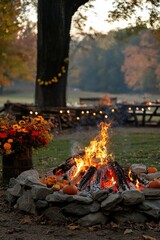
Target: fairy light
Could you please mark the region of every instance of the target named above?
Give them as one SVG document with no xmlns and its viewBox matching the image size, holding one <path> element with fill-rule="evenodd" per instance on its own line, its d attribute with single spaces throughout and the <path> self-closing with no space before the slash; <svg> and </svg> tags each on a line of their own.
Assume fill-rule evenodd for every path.
<svg viewBox="0 0 160 240">
<path fill-rule="evenodd" d="M 96 113 L 94 111 L 93 116 L 96 116 Z"/>
<path fill-rule="evenodd" d="M 57 75 L 58 76 L 55 76 L 51 79 L 47 81 L 45 80 L 43 80 L 39 78 L 37 80 L 38 85 L 41 86 L 48 86 L 53 84 L 54 83 L 58 83 L 60 79 L 63 75 L 64 74 L 66 73 L 66 69 L 64 65 L 60 68 L 60 70 Z M 69 60 L 69 58 L 65 58 L 64 60 L 64 64 L 68 64 Z"/>
<path fill-rule="evenodd" d="M 103 112 L 101 111 L 98 112 L 101 114 L 103 114 Z"/>
<path fill-rule="evenodd" d="M 36 110 L 35 115 L 38 115 L 38 112 Z"/>
<path fill-rule="evenodd" d="M 84 113 L 84 111 L 81 111 L 82 116 Z"/>
<path fill-rule="evenodd" d="M 107 119 L 108 117 L 109 116 L 105 115 L 104 118 Z"/>
<path fill-rule="evenodd" d="M 33 113 L 33 111 L 28 112 L 32 115 Z"/>
<path fill-rule="evenodd" d="M 149 108 L 148 106 L 148 110 L 151 110 L 150 106 Z"/>
<path fill-rule="evenodd" d="M 77 120 L 80 120 L 80 117 L 76 117 Z"/>
<path fill-rule="evenodd" d="M 110 110 L 113 112 L 115 112 L 115 109 Z"/>
<path fill-rule="evenodd" d="M 63 110 L 60 110 L 61 115 L 63 112 Z"/>
<path fill-rule="evenodd" d="M 137 112 L 139 109 L 137 106 L 136 108 Z"/>
<path fill-rule="evenodd" d="M 89 114 L 89 111 L 86 111 L 86 114 Z"/>
<path fill-rule="evenodd" d="M 70 114 L 70 110 L 67 110 L 67 113 Z"/>
<path fill-rule="evenodd" d="M 131 111 L 132 110 L 130 106 L 128 109 L 128 111 Z"/>
</svg>

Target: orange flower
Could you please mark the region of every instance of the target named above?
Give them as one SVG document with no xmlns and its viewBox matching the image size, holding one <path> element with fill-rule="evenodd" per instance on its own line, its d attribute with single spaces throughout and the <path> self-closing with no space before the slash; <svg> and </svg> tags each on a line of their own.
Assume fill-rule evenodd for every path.
<svg viewBox="0 0 160 240">
<path fill-rule="evenodd" d="M 21 125 L 25 125 L 27 123 L 23 120 L 20 120 L 19 123 Z"/>
<path fill-rule="evenodd" d="M 7 144 L 6 142 L 3 146 L 5 150 L 10 150 L 11 148 L 11 144 L 7 142 Z"/>
<path fill-rule="evenodd" d="M 49 140 L 51 140 L 52 133 L 49 133 L 53 125 L 50 121 L 46 121 L 43 117 L 38 115 L 34 118 L 30 117 L 24 117 L 23 116 L 24 120 L 20 120 L 17 122 L 15 118 L 12 118 L 7 115 L 3 118 L 0 117 L 0 154 L 11 154 L 12 152 L 17 153 L 22 150 L 26 147 L 30 146 L 37 149 L 42 147 L 48 144 Z"/>
<path fill-rule="evenodd" d="M 21 128 L 18 124 L 15 124 L 12 126 L 14 130 L 17 130 Z"/>
<path fill-rule="evenodd" d="M 13 143 L 13 139 L 8 139 L 8 143 Z"/>
</svg>

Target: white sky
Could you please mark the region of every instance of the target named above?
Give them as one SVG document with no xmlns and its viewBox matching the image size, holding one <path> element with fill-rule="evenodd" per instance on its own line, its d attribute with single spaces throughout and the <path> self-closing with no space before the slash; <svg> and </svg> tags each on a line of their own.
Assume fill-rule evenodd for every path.
<svg viewBox="0 0 160 240">
<path fill-rule="evenodd" d="M 86 13 L 85 13 L 88 17 L 87 23 L 85 28 L 84 31 L 86 31 L 91 27 L 100 32 L 106 33 L 117 28 L 124 28 L 128 26 L 128 23 L 125 21 L 121 21 L 112 23 L 108 23 L 108 22 L 104 20 L 106 19 L 108 15 L 108 11 L 112 9 L 112 0 L 97 0 L 91 4 L 95 5 L 94 6 L 94 9 L 88 9 Z M 29 18 L 33 21 L 35 22 L 37 21 L 37 17 L 34 11 L 34 10 L 31 9 Z M 73 26 L 72 24 L 71 34 L 74 34 L 74 31 Z M 83 7 L 84 6 L 80 7 L 83 8 Z"/>
<path fill-rule="evenodd" d="M 97 15 L 95 15 L 92 11 L 94 10 L 90 9 L 88 11 L 88 18 L 87 25 L 90 26 L 91 26 L 96 29 L 94 30 L 105 32 L 107 32 L 118 27 L 122 27 L 123 28 L 127 26 L 128 24 L 125 22 L 119 22 L 109 23 L 105 21 L 108 15 L 108 11 L 112 9 L 112 0 L 108 1 L 104 0 L 96 0 L 93 4 L 95 7 L 94 11 L 95 11 Z"/>
<path fill-rule="evenodd" d="M 88 11 L 86 13 L 88 17 L 86 28 L 83 30 L 87 31 L 87 27 L 89 29 L 90 26 L 94 28 L 94 29 L 98 31 L 107 32 L 111 30 L 111 29 L 115 29 L 117 26 L 123 28 L 127 26 L 127 23 L 123 22 L 123 25 L 122 22 L 118 23 L 117 22 L 113 23 L 108 23 L 104 20 L 107 18 L 108 13 L 107 13 L 112 7 L 112 0 L 96 0 L 96 1 L 92 3 L 95 7 L 94 9 L 88 9 Z M 34 22 L 38 21 L 37 20 L 37 18 L 36 14 L 33 9 L 30 9 L 29 14 L 30 15 L 29 18 Z M 83 7 L 84 6 L 80 7 L 83 8 Z M 73 32 L 73 29 L 72 30 Z"/>
</svg>

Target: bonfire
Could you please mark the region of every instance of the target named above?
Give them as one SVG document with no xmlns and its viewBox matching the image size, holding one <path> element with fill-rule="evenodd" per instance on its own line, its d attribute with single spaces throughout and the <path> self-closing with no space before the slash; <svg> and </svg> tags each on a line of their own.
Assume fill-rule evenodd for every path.
<svg viewBox="0 0 160 240">
<path fill-rule="evenodd" d="M 63 189 L 65 185 L 70 184 L 75 185 L 79 191 L 87 190 L 88 191 L 93 191 L 112 188 L 115 192 L 127 190 L 131 189 L 135 189 L 142 190 L 147 182 L 143 179 L 134 174 L 130 169 L 123 169 L 118 162 L 115 161 L 112 154 L 108 152 L 109 138 L 109 132 L 110 124 L 102 122 L 100 125 L 100 131 L 98 135 L 90 142 L 89 146 L 84 148 L 81 152 L 70 158 L 57 167 L 53 169 L 53 175 L 42 179 L 42 182 L 46 184 L 52 188 L 52 190 L 59 190 Z"/>
</svg>

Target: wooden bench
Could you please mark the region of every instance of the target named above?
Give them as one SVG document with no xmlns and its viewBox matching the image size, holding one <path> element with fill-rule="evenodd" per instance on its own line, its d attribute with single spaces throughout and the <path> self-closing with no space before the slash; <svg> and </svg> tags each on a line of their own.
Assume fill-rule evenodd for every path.
<svg viewBox="0 0 160 240">
<path fill-rule="evenodd" d="M 153 126 L 159 126 L 160 124 L 160 104 L 156 104 L 152 103 L 154 104 L 123 104 L 122 108 L 127 112 L 128 117 L 128 121 L 130 121 L 134 122 L 136 126 L 148 126 L 146 125 Z"/>
</svg>

